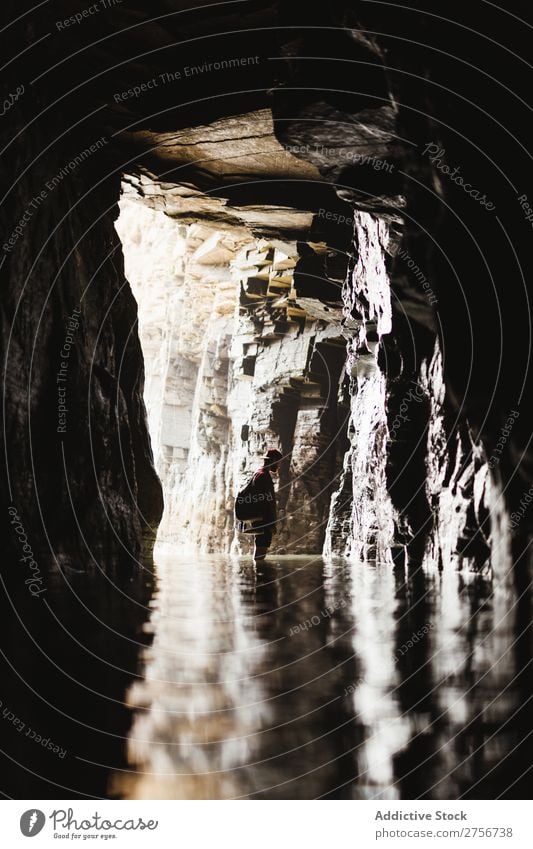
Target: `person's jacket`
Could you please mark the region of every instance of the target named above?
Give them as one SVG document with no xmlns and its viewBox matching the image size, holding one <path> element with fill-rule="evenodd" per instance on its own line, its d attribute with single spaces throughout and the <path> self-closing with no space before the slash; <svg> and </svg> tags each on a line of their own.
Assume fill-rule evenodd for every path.
<svg viewBox="0 0 533 849">
<path fill-rule="evenodd" d="M 267 469 L 261 468 L 255 474 L 253 478 L 253 494 L 256 500 L 257 506 L 261 506 L 261 510 L 264 522 L 270 524 L 275 524 L 277 520 L 276 502 L 274 486 L 271 475 Z"/>
</svg>

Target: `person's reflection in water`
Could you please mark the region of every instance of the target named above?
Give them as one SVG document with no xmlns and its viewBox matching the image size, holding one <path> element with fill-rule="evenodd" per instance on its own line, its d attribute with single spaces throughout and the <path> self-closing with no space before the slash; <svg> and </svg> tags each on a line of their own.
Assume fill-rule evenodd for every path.
<svg viewBox="0 0 533 849">
<path fill-rule="evenodd" d="M 269 647 L 259 670 L 270 715 L 260 734 L 259 764 L 250 774 L 253 798 L 354 798 L 354 780 L 357 773 L 355 752 L 363 734 L 356 725 L 351 695 L 356 677 L 352 640 L 352 606 L 344 579 L 325 578 L 322 557 L 289 559 L 258 563 L 256 589 L 257 635 L 264 638 Z"/>
</svg>

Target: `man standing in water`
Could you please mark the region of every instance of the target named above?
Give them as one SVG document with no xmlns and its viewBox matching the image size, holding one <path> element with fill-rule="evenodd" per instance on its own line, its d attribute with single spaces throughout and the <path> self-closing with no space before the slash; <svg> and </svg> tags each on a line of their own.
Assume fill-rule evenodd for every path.
<svg viewBox="0 0 533 849">
<path fill-rule="evenodd" d="M 264 560 L 271 543 L 277 520 L 276 501 L 272 474 L 277 475 L 279 464 L 283 455 L 276 449 L 269 449 L 263 458 L 264 464 L 255 474 L 252 480 L 253 501 L 262 505 L 262 518 L 257 525 L 260 530 L 255 536 L 254 561 Z"/>
</svg>

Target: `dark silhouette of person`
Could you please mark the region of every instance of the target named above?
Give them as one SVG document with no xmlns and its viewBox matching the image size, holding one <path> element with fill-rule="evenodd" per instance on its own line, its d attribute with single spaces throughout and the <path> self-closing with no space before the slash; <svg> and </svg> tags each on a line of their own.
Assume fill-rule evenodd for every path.
<svg viewBox="0 0 533 849">
<path fill-rule="evenodd" d="M 254 502 L 261 503 L 262 511 L 262 519 L 256 525 L 258 530 L 255 535 L 254 556 L 255 561 L 265 559 L 268 550 L 272 542 L 272 537 L 276 529 L 277 516 L 275 492 L 272 474 L 277 475 L 279 463 L 283 455 L 276 449 L 269 449 L 263 458 L 264 464 L 255 474 L 252 480 Z"/>
</svg>

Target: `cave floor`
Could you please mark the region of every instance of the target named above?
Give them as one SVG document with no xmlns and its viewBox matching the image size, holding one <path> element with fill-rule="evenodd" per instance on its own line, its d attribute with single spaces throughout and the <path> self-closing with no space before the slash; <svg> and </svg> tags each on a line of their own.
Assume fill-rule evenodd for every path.
<svg viewBox="0 0 533 849">
<path fill-rule="evenodd" d="M 256 568 L 249 558 L 224 556 L 190 557 L 169 549 L 157 557 L 158 582 L 149 625 L 154 637 L 144 656 L 144 677 L 129 690 L 134 719 L 129 742 L 130 769 L 114 773 L 113 792 L 127 798 L 450 798 L 527 797 L 527 740 L 521 743 L 527 723 L 527 682 L 513 671 L 521 667 L 520 606 L 516 606 L 511 586 L 478 574 L 403 568 L 309 557 L 273 556 Z"/>
</svg>

